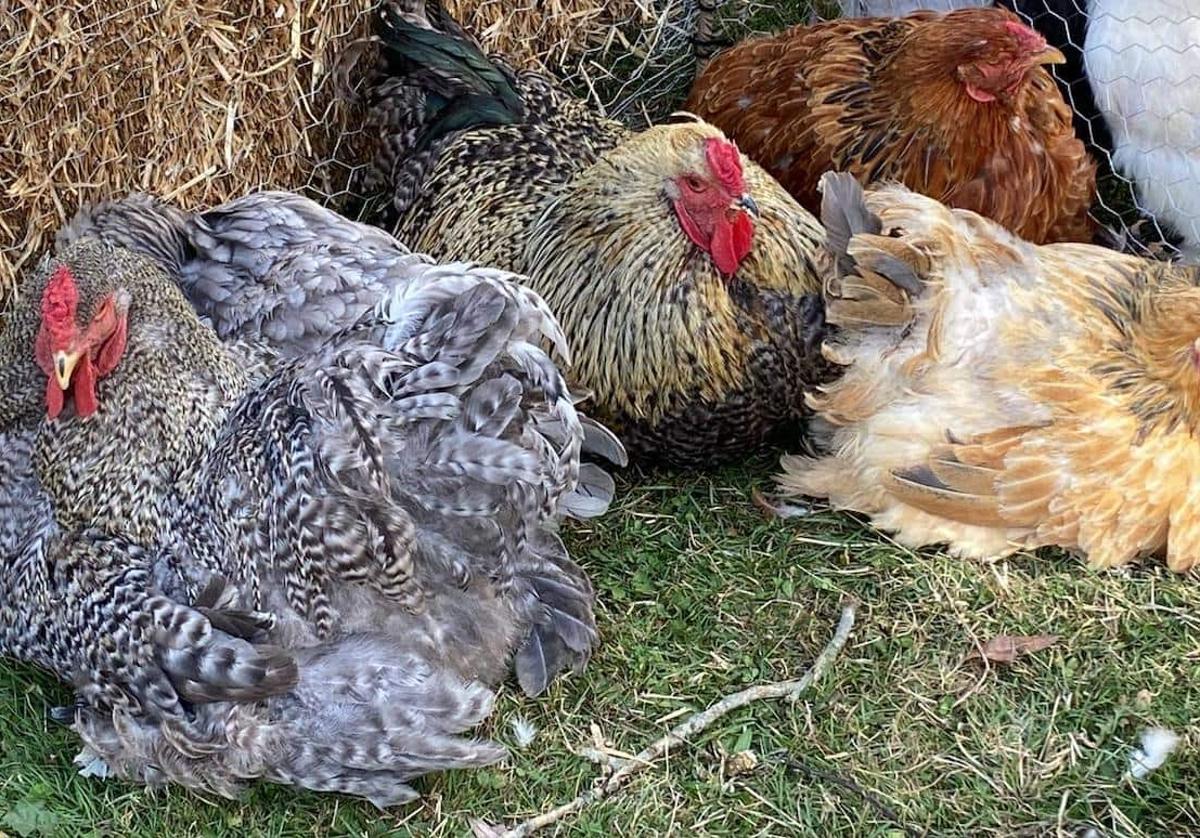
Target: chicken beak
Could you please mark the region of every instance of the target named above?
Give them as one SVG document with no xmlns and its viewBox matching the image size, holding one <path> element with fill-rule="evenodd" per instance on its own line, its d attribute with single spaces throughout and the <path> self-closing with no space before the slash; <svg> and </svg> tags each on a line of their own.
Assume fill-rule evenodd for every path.
<svg viewBox="0 0 1200 838">
<path fill-rule="evenodd" d="M 753 216 L 757 218 L 760 214 L 759 206 L 752 196 L 748 194 L 744 194 L 737 200 L 737 206 L 747 211 Z"/>
<path fill-rule="evenodd" d="M 1030 62 L 1031 66 L 1059 64 L 1066 64 L 1066 56 L 1058 49 L 1052 46 L 1048 46 L 1040 52 L 1033 55 Z"/>
<path fill-rule="evenodd" d="M 69 389 L 73 372 L 81 356 L 79 351 L 68 353 L 60 350 L 54 353 L 53 357 L 55 378 L 60 389 L 64 391 Z"/>
</svg>

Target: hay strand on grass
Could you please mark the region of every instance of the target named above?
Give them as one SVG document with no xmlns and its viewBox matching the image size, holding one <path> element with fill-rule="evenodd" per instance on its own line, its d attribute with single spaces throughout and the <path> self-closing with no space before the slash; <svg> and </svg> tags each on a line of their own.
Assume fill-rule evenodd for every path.
<svg viewBox="0 0 1200 838">
<path fill-rule="evenodd" d="M 839 621 L 831 638 L 810 669 L 800 679 L 754 686 L 726 696 L 705 710 L 693 715 L 624 763 L 604 782 L 556 808 L 507 829 L 502 829 L 480 822 L 472 824 L 477 838 L 522 838 L 556 823 L 595 802 L 605 799 L 622 788 L 638 773 L 646 769 L 677 746 L 705 730 L 727 713 L 759 700 L 784 698 L 795 701 L 826 672 L 847 642 L 855 621 L 857 605 L 852 601 L 844 604 Z"/>
</svg>

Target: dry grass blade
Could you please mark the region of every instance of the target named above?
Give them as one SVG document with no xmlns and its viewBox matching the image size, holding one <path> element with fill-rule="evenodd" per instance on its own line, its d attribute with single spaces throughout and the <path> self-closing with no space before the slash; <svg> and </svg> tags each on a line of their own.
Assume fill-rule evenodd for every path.
<svg viewBox="0 0 1200 838">
<path fill-rule="evenodd" d="M 994 662 L 1007 663 L 1014 661 L 1017 657 L 1046 649 L 1055 644 L 1059 638 L 1051 635 L 1021 636 L 1000 635 L 991 639 L 967 655 L 967 660 L 981 658 Z"/>
</svg>

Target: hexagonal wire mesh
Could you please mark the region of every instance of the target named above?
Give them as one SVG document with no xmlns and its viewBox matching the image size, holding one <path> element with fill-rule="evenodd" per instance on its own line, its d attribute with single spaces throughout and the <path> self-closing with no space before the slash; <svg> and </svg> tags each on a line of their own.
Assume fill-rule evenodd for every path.
<svg viewBox="0 0 1200 838">
<path fill-rule="evenodd" d="M 6 200 L 0 206 L 0 300 L 12 288 L 17 273 L 45 253 L 56 231 L 82 203 L 139 189 L 168 197 L 188 207 L 210 206 L 257 188 L 307 190 L 313 197 L 338 205 L 359 164 L 354 106 L 340 97 L 331 69 L 346 46 L 369 33 L 374 0 L 124 0 L 16 0 L 0 4 L 0 187 Z M 691 44 L 671 12 L 684 4 L 675 0 L 444 0 L 448 9 L 481 37 L 486 47 L 510 55 L 517 64 L 557 70 L 602 103 L 601 89 L 622 92 L 607 69 L 609 56 L 657 56 L 668 46 L 686 57 Z"/>
<path fill-rule="evenodd" d="M 1184 0 L 997 0 L 998 4 L 1018 13 L 1067 55 L 1068 63 L 1051 68 L 1076 116 L 1074 127 L 1100 165 L 1093 216 L 1103 226 L 1113 247 L 1146 256 L 1200 260 L 1200 1 Z M 610 114 L 636 126 L 666 116 L 681 102 L 694 75 L 695 57 L 689 45 L 693 34 L 725 42 L 761 34 L 750 22 L 768 25 L 784 16 L 780 7 L 812 6 L 808 22 L 841 16 L 900 15 L 919 9 L 939 11 L 993 5 L 993 0 L 816 0 L 809 4 L 746 0 L 691 0 L 652 3 L 655 27 L 626 58 L 605 64 L 610 54 L 584 55 L 568 78 Z"/>
<path fill-rule="evenodd" d="M 0 208 L 0 290 L 9 287 L 18 270 L 44 251 L 54 232 L 82 202 L 139 188 L 170 197 L 189 207 L 211 205 L 258 187 L 297 189 L 339 206 L 361 161 L 354 108 L 338 98 L 329 70 L 348 43 L 367 34 L 374 0 L 132 0 L 80 0 L 52 4 L 20 0 L 0 7 L 0 169 L 6 201 Z M 1200 237 L 1200 12 L 1186 8 L 1192 0 L 1005 0 L 1077 61 L 1058 69 L 1077 114 L 1077 127 L 1105 168 L 1095 212 L 1122 248 L 1160 256 L 1173 254 L 1156 220 L 1175 228 L 1192 256 Z M 503 0 L 446 0 L 447 7 L 486 44 L 524 66 L 544 66 L 609 114 L 637 126 L 667 116 L 683 100 L 696 67 L 691 39 L 702 19 L 703 35 L 733 40 L 755 34 L 748 21 L 781 23 L 780 4 L 758 0 Z M 823 15 L 901 12 L 914 5 L 976 5 L 987 0 L 824 0 L 816 4 Z"/>
<path fill-rule="evenodd" d="M 1076 116 L 1076 130 L 1100 164 L 1098 191 L 1092 214 L 1109 232 L 1112 246 L 1144 255 L 1200 261 L 1200 3 L 1195 0 L 999 0 L 995 3 L 1017 12 L 1066 54 L 1068 63 L 1051 68 Z M 905 14 L 917 8 L 944 10 L 992 4 L 991 0 L 838 0 L 839 12 L 855 16 Z"/>
</svg>

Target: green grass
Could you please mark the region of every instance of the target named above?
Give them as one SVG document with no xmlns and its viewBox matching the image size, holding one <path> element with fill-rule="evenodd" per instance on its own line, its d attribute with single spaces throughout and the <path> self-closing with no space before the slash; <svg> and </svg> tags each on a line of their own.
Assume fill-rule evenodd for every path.
<svg viewBox="0 0 1200 838">
<path fill-rule="evenodd" d="M 905 835 L 848 784 L 873 793 L 911 830 L 940 835 L 1074 835 L 1093 823 L 1106 836 L 1198 834 L 1200 818 L 1192 793 L 1200 777 L 1189 738 L 1167 765 L 1137 785 L 1122 780 L 1128 751 L 1146 725 L 1166 725 L 1186 735 L 1197 711 L 1199 588 L 1155 566 L 1095 575 L 1071 558 L 1023 556 L 991 567 L 899 549 L 847 517 L 827 513 L 796 521 L 765 520 L 748 498 L 753 486 L 767 487 L 771 462 L 693 478 L 646 475 L 623 479 L 618 506 L 600 522 L 571 529 L 568 541 L 597 584 L 603 644 L 585 674 L 559 682 L 543 700 L 527 700 L 508 684 L 485 732 L 511 744 L 510 720 L 520 713 L 540 728 L 534 743 L 499 768 L 425 778 L 422 802 L 385 814 L 357 801 L 257 785 L 239 802 L 203 798 L 177 789 L 154 793 L 127 784 L 80 778 L 69 763 L 77 745 L 71 733 L 45 720 L 45 708 L 68 699 L 67 690 L 28 668 L 0 666 L 0 829 L 15 836 L 23 815 L 42 814 L 45 835 L 463 835 L 470 817 L 512 820 L 544 810 L 588 787 L 599 770 L 572 751 L 591 744 L 593 726 L 610 746 L 634 753 L 687 713 L 748 685 L 799 676 L 827 641 L 846 595 L 862 601 L 855 634 L 826 679 L 798 704 L 762 702 L 732 714 L 624 792 L 571 820 L 563 835 Z M 996 634 L 1060 634 L 1058 645 L 1003 667 L 963 660 L 972 648 Z M 727 755 L 748 748 L 760 757 L 758 769 L 726 777 Z M 784 753 L 809 771 L 789 770 Z"/>
<path fill-rule="evenodd" d="M 540 729 L 533 744 L 500 767 L 421 780 L 422 801 L 388 814 L 356 801 L 258 785 L 236 802 L 81 778 L 70 764 L 78 744 L 70 731 L 46 721 L 45 710 L 70 698 L 67 689 L 30 668 L 0 664 L 0 834 L 156 836 L 463 835 L 470 817 L 508 821 L 543 811 L 589 787 L 599 770 L 572 752 L 593 742 L 593 727 L 609 746 L 634 753 L 688 713 L 747 685 L 800 676 L 828 640 L 845 595 L 862 601 L 852 640 L 825 680 L 798 704 L 760 703 L 732 714 L 619 795 L 564 823 L 561 835 L 771 835 L 955 836 L 1084 835 L 1093 824 L 1103 836 L 1200 835 L 1200 812 L 1191 793 L 1200 779 L 1192 727 L 1200 708 L 1200 588 L 1155 566 L 1097 575 L 1064 556 L 1022 556 L 990 567 L 901 549 L 842 515 L 824 514 L 789 522 L 765 520 L 749 500 L 752 486 L 766 487 L 774 463 L 765 459 L 748 468 L 695 477 L 632 474 L 621 481 L 618 506 L 601 521 L 568 532 L 569 544 L 597 583 L 603 644 L 585 674 L 557 683 L 542 700 L 527 700 L 508 684 L 484 733 L 511 744 L 510 719 L 522 714 Z M 1188 736 L 1168 765 L 1136 785 L 1122 779 L 1129 751 L 1147 725 L 1166 725 Z M 964 659 L 973 648 L 998 634 L 1060 634 L 1058 645 L 1009 665 L 988 667 Z M 803 0 L 785 0 L 747 22 L 759 31 L 795 22 L 807 12 Z M 747 748 L 759 755 L 759 768 L 730 778 L 727 755 Z M 864 792 L 878 799 L 899 822 L 864 801 Z"/>
</svg>

